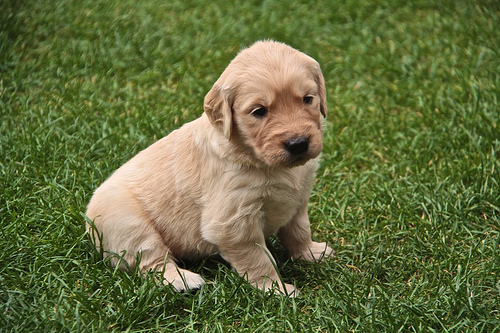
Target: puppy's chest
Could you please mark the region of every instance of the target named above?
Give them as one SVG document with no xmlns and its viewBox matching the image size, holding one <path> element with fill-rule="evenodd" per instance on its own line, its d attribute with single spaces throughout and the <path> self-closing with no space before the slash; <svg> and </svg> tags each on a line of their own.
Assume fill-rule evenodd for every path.
<svg viewBox="0 0 500 333">
<path fill-rule="evenodd" d="M 284 186 L 281 184 L 274 184 L 276 185 L 264 187 L 261 192 L 262 196 L 261 209 L 263 213 L 263 226 L 266 237 L 276 233 L 278 229 L 285 225 L 292 219 L 299 209 L 302 201 L 302 194 L 300 189 L 295 187 Z"/>
<path fill-rule="evenodd" d="M 303 204 L 306 204 L 309 194 L 309 187 L 308 182 L 313 177 L 308 177 L 307 170 L 297 168 L 292 170 L 283 170 L 277 173 L 267 173 L 260 170 L 245 170 L 237 169 L 225 171 L 213 186 L 203 187 L 206 192 L 204 197 L 206 201 L 204 206 L 208 208 L 206 216 L 209 220 L 211 215 L 218 216 L 223 220 L 230 220 L 236 223 L 257 223 L 262 229 L 266 237 L 274 234 L 294 217 Z M 259 218 L 259 221 L 250 221 L 254 218 Z"/>
</svg>

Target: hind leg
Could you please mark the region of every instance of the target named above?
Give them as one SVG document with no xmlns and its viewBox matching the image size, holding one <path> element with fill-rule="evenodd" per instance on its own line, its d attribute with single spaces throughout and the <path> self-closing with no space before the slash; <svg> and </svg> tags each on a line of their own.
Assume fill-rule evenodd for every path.
<svg viewBox="0 0 500 333">
<path fill-rule="evenodd" d="M 140 271 L 154 271 L 163 272 L 163 283 L 170 284 L 178 291 L 182 291 L 198 289 L 206 282 L 204 280 L 200 275 L 185 269 L 179 268 L 175 262 L 173 257 L 168 254 L 168 249 L 164 248 L 156 248 L 152 251 L 144 249 L 140 251 L 141 258 L 140 265 Z"/>
<path fill-rule="evenodd" d="M 153 225 L 149 218 L 133 196 L 119 188 L 109 188 L 104 191 L 97 191 L 88 206 L 87 216 L 94 221 L 95 229 L 87 224 L 87 230 L 98 247 L 102 247 L 107 256 L 111 256 L 111 262 L 113 266 L 120 265 L 121 269 L 126 269 L 127 265 L 123 264 L 122 260 L 126 261 L 129 267 L 133 268 L 139 263 L 140 272 L 151 271 L 163 272 L 163 283 L 172 285 L 178 291 L 197 289 L 205 282 L 200 275 L 178 267 L 172 254 L 161 236 Z M 107 197 L 107 193 L 113 193 L 112 199 Z M 102 234 L 102 238 L 97 236 Z"/>
<path fill-rule="evenodd" d="M 168 249 L 163 242 L 160 235 L 150 234 L 140 246 L 140 248 L 138 252 L 141 257 L 139 264 L 141 272 L 150 271 L 163 272 L 163 284 L 171 284 L 178 292 L 189 290 L 199 289 L 204 282 L 205 282 L 200 275 L 185 269 L 179 268 L 175 261 L 175 258 L 170 254 Z"/>
</svg>

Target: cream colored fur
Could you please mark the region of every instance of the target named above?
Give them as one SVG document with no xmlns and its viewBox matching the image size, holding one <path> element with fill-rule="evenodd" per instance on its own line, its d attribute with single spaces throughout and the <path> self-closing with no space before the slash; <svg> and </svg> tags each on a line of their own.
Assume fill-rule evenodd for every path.
<svg viewBox="0 0 500 333">
<path fill-rule="evenodd" d="M 217 252 L 241 275 L 259 288 L 269 289 L 275 281 L 279 290 L 295 297 L 298 293 L 292 285 L 278 283 L 279 277 L 267 253 L 265 239 L 272 235 L 277 235 L 292 257 L 316 262 L 333 253 L 326 243 L 312 242 L 307 209 L 309 197 L 322 146 L 322 119 L 326 114 L 326 96 L 323 77 L 317 62 L 306 55 L 282 43 L 263 41 L 245 49 L 231 62 L 205 98 L 205 113 L 198 119 L 186 124 L 141 152 L 121 167 L 96 190 L 88 206 L 87 215 L 94 223 L 96 229 L 86 226 L 97 245 L 107 253 L 117 253 L 133 268 L 140 254 L 140 269 L 162 271 L 166 282 L 172 284 L 178 290 L 199 288 L 204 281 L 200 275 L 177 267 L 176 259 L 198 259 Z M 307 149 L 296 154 L 287 150 L 295 138 L 307 138 Z M 261 117 L 254 111 L 264 106 L 268 113 Z M 110 259 L 115 266 L 119 263 L 118 255 Z M 100 243 L 98 234 L 103 235 Z"/>
</svg>

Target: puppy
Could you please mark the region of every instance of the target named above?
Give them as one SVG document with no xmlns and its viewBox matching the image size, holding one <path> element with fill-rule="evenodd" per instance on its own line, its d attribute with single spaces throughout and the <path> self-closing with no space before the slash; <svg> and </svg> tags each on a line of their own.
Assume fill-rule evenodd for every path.
<svg viewBox="0 0 500 333">
<path fill-rule="evenodd" d="M 87 217 L 94 222 L 86 227 L 97 246 L 111 257 L 111 263 L 125 268 L 124 259 L 130 268 L 139 263 L 141 271 L 158 271 L 163 274 L 165 283 L 170 283 L 179 291 L 199 288 L 204 282 L 202 276 L 176 266 L 176 259 L 198 259 L 217 252 L 242 276 L 255 286 L 265 290 L 273 288 L 294 297 L 298 294 L 293 285 L 281 283 L 272 258 L 267 251 L 265 239 L 272 235 L 277 235 L 291 257 L 316 262 L 331 254 L 332 250 L 326 243 L 312 242 L 307 210 L 309 197 L 323 144 L 322 135 L 322 119 L 327 113 L 325 86 L 320 67 L 314 59 L 284 44 L 272 41 L 261 41 L 240 52 L 228 66 L 205 97 L 203 115 L 148 147 L 122 166 L 96 190 L 88 206 Z"/>
</svg>

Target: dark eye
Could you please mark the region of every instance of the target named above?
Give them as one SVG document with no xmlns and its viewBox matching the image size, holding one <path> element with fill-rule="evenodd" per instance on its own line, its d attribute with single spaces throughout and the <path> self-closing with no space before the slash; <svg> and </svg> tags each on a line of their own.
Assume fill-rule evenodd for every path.
<svg viewBox="0 0 500 333">
<path fill-rule="evenodd" d="M 261 118 L 265 116 L 268 112 L 268 111 L 264 106 L 263 108 L 262 106 L 255 109 L 251 112 L 252 115 L 257 118 Z"/>
<path fill-rule="evenodd" d="M 307 95 L 303 97 L 303 100 L 304 104 L 308 104 L 307 105 L 311 104 L 313 100 L 313 96 L 312 96 Z"/>
</svg>

